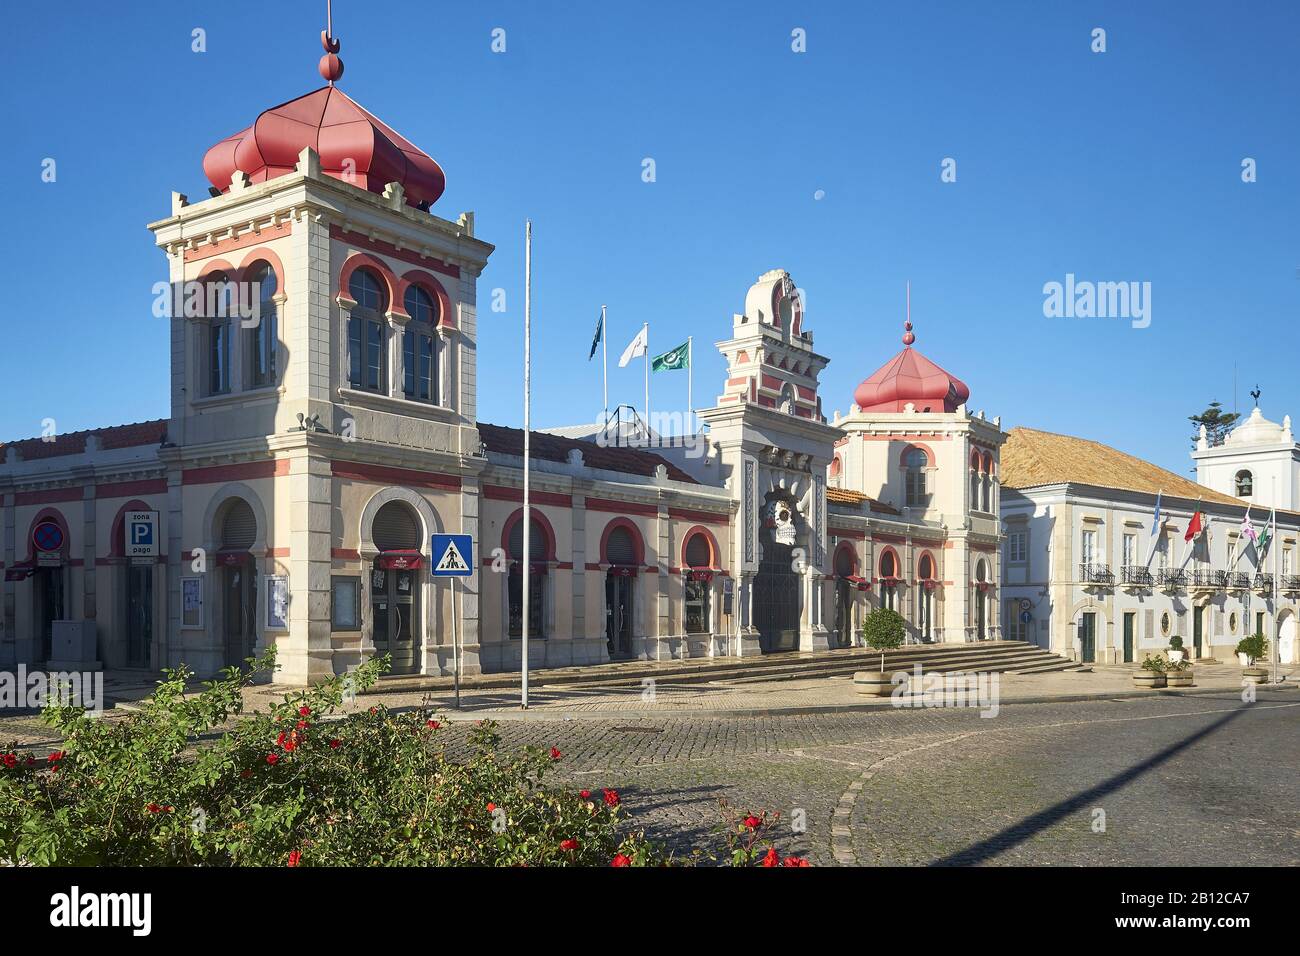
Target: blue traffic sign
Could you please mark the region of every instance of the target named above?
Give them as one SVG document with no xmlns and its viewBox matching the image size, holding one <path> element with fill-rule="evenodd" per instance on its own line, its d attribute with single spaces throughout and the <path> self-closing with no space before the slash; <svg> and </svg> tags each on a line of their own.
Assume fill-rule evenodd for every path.
<svg viewBox="0 0 1300 956">
<path fill-rule="evenodd" d="M 472 536 L 467 534 L 433 534 L 431 548 L 432 561 L 431 566 L 432 577 L 461 577 L 473 575 L 473 545 Z"/>
</svg>

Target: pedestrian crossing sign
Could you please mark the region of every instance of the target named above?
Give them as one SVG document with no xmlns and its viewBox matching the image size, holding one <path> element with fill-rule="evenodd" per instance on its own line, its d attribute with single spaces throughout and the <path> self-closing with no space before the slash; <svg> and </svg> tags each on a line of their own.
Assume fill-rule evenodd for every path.
<svg viewBox="0 0 1300 956">
<path fill-rule="evenodd" d="M 433 558 L 431 574 L 435 577 L 459 577 L 473 575 L 473 545 L 472 536 L 467 534 L 433 534 L 432 539 L 431 554 Z"/>
</svg>

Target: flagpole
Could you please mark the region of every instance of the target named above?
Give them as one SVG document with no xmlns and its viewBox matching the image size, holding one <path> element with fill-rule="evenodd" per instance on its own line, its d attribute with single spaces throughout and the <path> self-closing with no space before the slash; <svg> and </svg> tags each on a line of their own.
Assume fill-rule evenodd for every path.
<svg viewBox="0 0 1300 956">
<path fill-rule="evenodd" d="M 530 405 L 531 367 L 530 363 L 531 329 L 531 265 L 532 231 L 531 220 L 526 220 L 525 275 L 524 358 L 523 475 L 523 499 L 522 572 L 521 677 L 521 709 L 528 709 L 529 628 L 531 552 L 530 547 Z"/>
<path fill-rule="evenodd" d="M 1279 559 L 1280 549 L 1275 549 L 1274 562 L 1274 571 L 1272 583 L 1272 606 L 1273 628 L 1274 632 L 1271 657 L 1272 671 L 1271 683 L 1278 684 L 1278 672 L 1279 650 L 1278 639 L 1279 635 L 1277 623 L 1279 596 Z M 1272 509 L 1273 519 L 1273 534 L 1270 543 L 1270 549 L 1277 535 L 1276 504 L 1276 477 L 1272 477 L 1272 497 L 1274 504 Z"/>
<path fill-rule="evenodd" d="M 606 314 L 606 307 L 603 303 L 601 317 L 602 357 L 603 373 L 603 404 L 604 408 L 602 430 L 607 432 L 608 424 L 608 332 Z M 606 433 L 605 439 L 609 438 Z"/>
<path fill-rule="evenodd" d="M 694 424 L 693 399 L 693 336 L 688 336 L 688 423 L 688 433 L 693 435 L 695 431 Z"/>
<path fill-rule="evenodd" d="M 648 343 L 648 322 L 642 324 L 645 335 L 645 350 L 644 354 L 645 362 L 645 418 L 644 425 L 646 434 L 645 436 L 648 444 L 650 427 L 649 424 L 650 410 L 649 405 L 649 381 L 650 357 Z"/>
</svg>

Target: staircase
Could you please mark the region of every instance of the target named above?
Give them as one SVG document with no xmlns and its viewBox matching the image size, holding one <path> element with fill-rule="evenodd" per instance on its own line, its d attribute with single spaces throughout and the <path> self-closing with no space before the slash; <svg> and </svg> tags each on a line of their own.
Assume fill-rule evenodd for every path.
<svg viewBox="0 0 1300 956">
<path fill-rule="evenodd" d="M 652 678 L 661 686 L 708 683 L 736 684 L 852 675 L 857 670 L 880 670 L 880 653 L 863 647 L 816 652 L 785 652 L 746 658 L 702 658 L 654 662 L 640 660 L 589 666 L 530 670 L 530 686 L 557 689 L 568 687 L 607 688 L 640 687 L 644 679 Z M 1088 670 L 1085 666 L 1022 641 L 987 641 L 961 644 L 913 644 L 885 652 L 884 669 L 888 672 L 913 669 L 918 663 L 924 672 L 993 672 L 1025 674 Z M 384 678 L 370 693 L 393 693 L 450 686 L 450 678 L 408 677 Z M 467 676 L 461 682 L 465 689 L 489 689 L 518 686 L 518 672 Z"/>
</svg>

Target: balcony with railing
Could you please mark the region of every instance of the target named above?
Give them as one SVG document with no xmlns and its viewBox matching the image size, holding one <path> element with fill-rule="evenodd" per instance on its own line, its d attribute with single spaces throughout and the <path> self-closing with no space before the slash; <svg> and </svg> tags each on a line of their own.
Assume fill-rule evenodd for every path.
<svg viewBox="0 0 1300 956">
<path fill-rule="evenodd" d="M 1145 566 L 1125 565 L 1121 569 L 1121 581 L 1124 586 L 1132 588 L 1148 588 L 1153 586 L 1154 581 L 1151 569 Z"/>
<path fill-rule="evenodd" d="M 1227 589 L 1227 572 L 1218 570 L 1206 569 L 1193 569 L 1190 574 L 1190 586 L 1200 590 L 1214 591 Z"/>
<path fill-rule="evenodd" d="M 1112 587 L 1114 583 L 1114 577 L 1109 566 L 1104 564 L 1088 563 L 1082 563 L 1079 567 L 1079 580 L 1087 585 L 1103 587 Z"/>
<path fill-rule="evenodd" d="M 1238 590 L 1248 589 L 1250 586 L 1250 575 L 1246 572 L 1227 572 L 1227 588 Z"/>
<path fill-rule="evenodd" d="M 1253 582 L 1254 590 L 1264 593 L 1273 591 L 1274 577 L 1271 573 L 1256 573 Z"/>
<path fill-rule="evenodd" d="M 1295 592 L 1300 591 L 1300 575 L 1287 574 L 1282 576 L 1281 581 L 1281 590 L 1289 592 Z"/>
<path fill-rule="evenodd" d="M 1185 587 L 1187 582 L 1186 573 L 1182 568 L 1171 568 L 1165 567 L 1158 569 L 1157 582 L 1160 587 L 1170 590 Z"/>
</svg>

